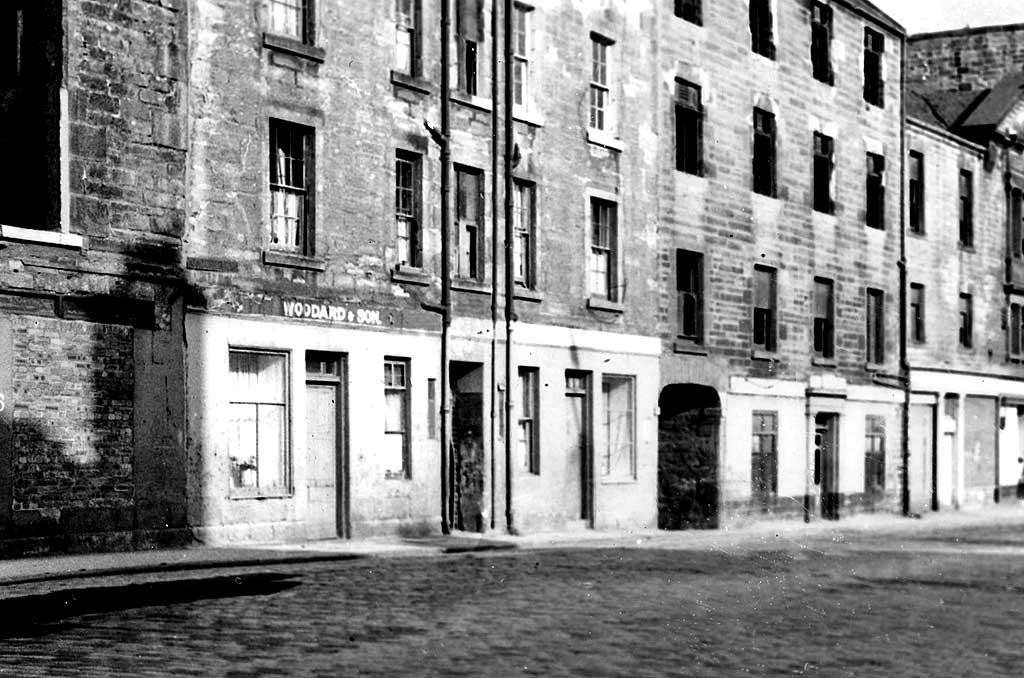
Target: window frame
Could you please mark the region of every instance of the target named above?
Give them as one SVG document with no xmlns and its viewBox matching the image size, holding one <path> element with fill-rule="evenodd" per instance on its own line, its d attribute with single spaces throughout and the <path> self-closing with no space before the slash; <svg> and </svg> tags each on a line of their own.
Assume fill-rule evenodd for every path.
<svg viewBox="0 0 1024 678">
<path fill-rule="evenodd" d="M 753 113 L 752 178 L 752 190 L 756 193 L 773 198 L 777 197 L 777 128 L 775 114 L 762 108 L 754 107 Z"/>
<path fill-rule="evenodd" d="M 958 177 L 958 196 L 959 242 L 960 246 L 966 249 L 972 249 L 974 245 L 974 186 L 973 171 L 961 167 Z"/>
<path fill-rule="evenodd" d="M 460 91 L 470 96 L 479 96 L 481 71 L 484 61 L 481 57 L 481 47 L 485 42 L 483 0 L 456 0 L 455 27 L 457 77 L 457 86 Z"/>
<path fill-rule="evenodd" d="M 924 155 L 921 151 L 911 150 L 908 155 L 908 229 L 910 233 L 917 235 L 924 235 L 926 231 L 925 220 L 925 174 Z"/>
<path fill-rule="evenodd" d="M 704 112 L 701 86 L 677 77 L 675 81 L 674 106 L 675 138 L 675 170 L 701 177 L 704 173 L 703 150 L 703 134 Z M 692 97 L 683 95 L 684 89 L 692 93 Z"/>
<path fill-rule="evenodd" d="M 973 295 L 969 293 L 959 293 L 958 310 L 959 321 L 958 330 L 958 344 L 960 348 L 970 350 L 974 348 L 973 333 L 974 326 Z"/>
<path fill-rule="evenodd" d="M 456 165 L 455 170 L 456 210 L 455 210 L 458 252 L 456 271 L 456 277 L 465 280 L 480 282 L 485 281 L 484 251 L 486 243 L 484 229 L 486 220 L 484 194 L 484 170 L 462 165 Z M 476 200 L 476 221 L 470 220 L 464 210 L 462 183 L 466 177 L 473 177 L 476 182 L 475 196 Z M 464 266 L 469 268 L 464 272 Z"/>
<path fill-rule="evenodd" d="M 601 132 L 612 133 L 614 129 L 612 117 L 612 95 L 611 91 L 612 69 L 611 48 L 615 45 L 615 41 L 608 37 L 595 32 L 590 32 L 591 48 L 591 63 L 589 87 L 589 116 L 588 125 L 590 129 Z"/>
<path fill-rule="evenodd" d="M 811 6 L 811 49 L 812 77 L 819 81 L 834 86 L 834 71 L 832 65 L 831 45 L 833 30 L 833 14 L 830 6 L 822 2 L 813 2 Z"/>
<path fill-rule="evenodd" d="M 513 260 L 515 267 L 513 274 L 513 282 L 517 286 L 530 290 L 536 289 L 537 238 L 536 231 L 536 186 L 535 182 L 513 177 Z M 529 195 L 529 204 L 523 207 L 523 198 Z"/>
<path fill-rule="evenodd" d="M 676 249 L 676 335 L 678 339 L 698 345 L 704 345 L 704 253 L 682 249 Z M 688 309 L 692 309 L 693 319 L 687 322 Z M 687 324 L 692 325 L 692 331 L 687 331 Z"/>
<path fill-rule="evenodd" d="M 885 38 L 882 33 L 866 26 L 864 32 L 863 70 L 863 98 L 867 103 L 884 109 L 885 101 L 884 62 L 885 56 Z"/>
<path fill-rule="evenodd" d="M 924 284 L 911 282 L 909 286 L 909 297 L 908 301 L 909 307 L 908 314 L 910 321 L 910 335 L 911 341 L 917 344 L 922 344 L 926 343 L 926 327 L 925 323 L 926 313 L 926 290 Z"/>
<path fill-rule="evenodd" d="M 637 395 L 635 375 L 625 375 L 604 373 L 601 380 L 602 410 L 602 428 L 604 435 L 604 447 L 599 461 L 601 468 L 600 473 L 602 481 L 606 483 L 623 482 L 634 482 L 637 477 L 637 422 L 636 399 Z M 614 456 L 621 458 L 621 452 L 624 446 L 620 446 L 619 454 L 614 455 L 610 433 L 612 429 L 612 402 L 610 386 L 624 386 L 629 387 L 625 399 L 627 407 L 624 414 L 628 417 L 627 427 L 629 435 L 627 469 L 622 469 L 615 461 Z"/>
<path fill-rule="evenodd" d="M 760 502 L 770 501 L 778 496 L 778 411 L 753 410 L 751 421 L 751 464 L 750 479 L 751 499 Z M 771 441 L 766 451 L 764 440 Z M 767 464 L 763 459 L 767 455 Z"/>
<path fill-rule="evenodd" d="M 834 138 L 816 130 L 813 134 L 813 164 L 812 171 L 813 185 L 812 189 L 813 193 L 812 207 L 815 211 L 830 215 L 834 213 L 833 185 L 834 165 Z"/>
<path fill-rule="evenodd" d="M 756 264 L 754 268 L 752 298 L 752 326 L 751 341 L 756 350 L 760 350 L 770 353 L 776 352 L 778 347 L 777 342 L 778 325 L 777 321 L 778 309 L 777 268 Z M 765 306 L 758 305 L 759 298 L 767 293 L 769 305 Z M 762 293 L 759 288 L 762 282 L 767 285 L 767 290 Z M 759 335 L 759 328 L 762 341 L 758 341 Z"/>
<path fill-rule="evenodd" d="M 407 480 L 412 479 L 411 456 L 411 389 L 412 385 L 411 372 L 411 360 L 407 358 L 387 355 L 384 359 L 383 389 L 384 401 L 384 421 L 383 434 L 385 438 L 389 435 L 402 435 L 402 469 L 384 469 L 386 479 Z M 403 409 L 402 418 L 402 429 L 396 430 L 389 430 L 388 417 L 388 393 L 401 393 L 401 400 Z M 394 367 L 402 366 L 403 374 L 403 383 L 399 386 L 388 382 L 388 367 L 392 368 L 391 374 L 394 375 Z"/>
<path fill-rule="evenodd" d="M 316 38 L 315 29 L 315 0 L 266 0 L 267 24 L 267 32 L 273 35 L 293 40 L 304 45 L 313 46 Z M 297 11 L 300 16 L 295 31 L 281 30 L 281 26 L 275 25 L 275 6 Z"/>
<path fill-rule="evenodd" d="M 886 487 L 886 435 L 885 416 L 869 414 L 865 416 L 865 433 L 864 490 L 865 494 L 877 496 L 884 494 Z"/>
<path fill-rule="evenodd" d="M 1010 207 L 1008 211 L 1009 224 L 1008 228 L 1011 256 L 1016 259 L 1024 258 L 1024 188 L 1014 185 L 1010 192 Z"/>
<path fill-rule="evenodd" d="M 675 16 L 688 22 L 700 26 L 702 25 L 702 0 L 675 0 L 674 5 L 674 12 Z"/>
<path fill-rule="evenodd" d="M 395 245 L 399 267 L 422 268 L 422 244 L 423 236 L 422 213 L 422 154 L 402 149 L 395 149 Z M 409 185 L 403 185 L 403 179 L 406 175 L 401 169 L 407 166 Z M 409 208 L 403 208 L 403 195 L 408 195 Z"/>
<path fill-rule="evenodd" d="M 269 161 L 268 182 L 270 194 L 270 213 L 267 249 L 301 256 L 312 257 L 315 253 L 315 159 L 316 131 L 313 127 L 273 117 L 269 119 Z M 293 218 L 297 221 L 296 243 L 292 245 L 277 243 L 275 221 L 276 215 L 275 196 L 293 194 L 301 196 L 300 208 L 301 215 Z M 278 181 L 281 168 L 278 152 L 282 150 L 278 142 L 281 132 L 285 132 L 294 137 L 301 138 L 302 156 L 301 160 L 303 175 L 301 187 L 298 183 L 282 183 Z M 286 224 L 292 217 L 284 214 L 283 218 Z M 286 156 L 286 160 L 296 161 L 296 156 Z"/>
<path fill-rule="evenodd" d="M 885 334 L 885 303 L 883 290 L 869 287 L 866 291 L 865 312 L 865 360 L 868 365 L 883 365 L 886 357 Z"/>
<path fill-rule="evenodd" d="M 539 388 L 539 368 L 535 366 L 519 366 L 518 370 L 519 382 L 519 394 L 518 441 L 521 447 L 520 452 L 525 452 L 522 458 L 528 474 L 540 476 L 541 470 Z"/>
<path fill-rule="evenodd" d="M 612 200 L 592 194 L 589 198 L 590 212 L 588 246 L 588 277 L 587 288 L 590 297 L 612 302 L 619 302 L 619 272 L 618 253 L 620 240 L 619 235 L 618 214 L 619 204 Z M 609 220 L 605 225 L 600 223 L 599 214 L 602 207 L 606 207 Z M 595 268 L 600 255 L 604 255 L 606 263 L 604 271 Z M 603 276 L 603 292 L 596 284 L 598 275 Z"/>
<path fill-rule="evenodd" d="M 291 363 L 291 354 L 287 351 L 261 349 L 238 346 L 229 346 L 227 352 L 229 386 L 227 390 L 227 402 L 229 409 L 234 405 L 256 405 L 256 436 L 257 448 L 254 453 L 255 465 L 250 469 L 241 469 L 255 471 L 257 480 L 255 485 L 246 485 L 236 484 L 234 464 L 230 441 L 225 452 L 231 469 L 229 481 L 229 496 L 234 499 L 281 497 L 287 497 L 293 494 L 293 471 L 291 423 L 292 417 L 291 388 L 292 384 Z M 236 393 L 229 385 L 234 381 L 231 366 L 233 355 L 269 356 L 281 361 L 282 376 L 280 403 L 273 403 L 256 400 L 252 390 Z M 281 460 L 280 476 L 282 484 L 261 486 L 259 482 L 260 457 L 259 438 L 260 405 L 272 405 L 281 409 L 282 447 L 279 452 Z M 229 433 L 228 440 L 232 439 Z"/>
<path fill-rule="evenodd" d="M 521 2 L 513 2 L 512 58 L 513 62 L 513 107 L 518 107 L 524 110 L 530 110 L 532 106 L 532 73 L 533 63 L 531 59 L 533 44 L 533 17 L 534 7 Z"/>
<path fill-rule="evenodd" d="M 776 55 L 776 46 L 774 42 L 774 19 L 771 0 L 749 0 L 749 28 L 751 36 L 751 52 L 775 61 Z"/>
<path fill-rule="evenodd" d="M 865 190 L 865 226 L 883 231 L 886 226 L 885 214 L 886 202 L 886 181 L 885 156 L 879 153 L 867 152 L 866 156 Z"/>
<path fill-rule="evenodd" d="M 820 277 L 815 277 L 813 281 L 814 289 L 813 302 L 812 350 L 816 358 L 827 360 L 835 359 L 835 314 L 834 281 L 828 278 Z M 819 294 L 823 289 L 825 293 L 824 303 L 825 309 L 824 316 L 819 313 L 820 302 Z"/>
<path fill-rule="evenodd" d="M 397 72 L 414 78 L 422 76 L 422 0 L 395 0 L 395 15 L 396 37 L 394 67 Z M 403 64 L 399 54 L 403 44 L 402 35 L 408 35 L 408 64 Z M 409 11 L 404 11 L 404 5 Z"/>
</svg>

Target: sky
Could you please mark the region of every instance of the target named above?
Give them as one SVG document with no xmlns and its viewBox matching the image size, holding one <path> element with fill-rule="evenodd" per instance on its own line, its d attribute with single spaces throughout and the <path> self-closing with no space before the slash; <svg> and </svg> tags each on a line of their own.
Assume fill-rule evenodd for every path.
<svg viewBox="0 0 1024 678">
<path fill-rule="evenodd" d="M 1014 23 L 1024 23 L 1024 0 L 871 0 L 877 7 L 891 16 L 906 28 L 909 34 L 962 28 L 966 26 L 976 27 Z"/>
</svg>

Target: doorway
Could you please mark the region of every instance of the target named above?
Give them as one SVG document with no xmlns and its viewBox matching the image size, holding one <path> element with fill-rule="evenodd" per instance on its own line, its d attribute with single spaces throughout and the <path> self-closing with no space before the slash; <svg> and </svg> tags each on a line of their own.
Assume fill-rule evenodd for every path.
<svg viewBox="0 0 1024 678">
<path fill-rule="evenodd" d="M 484 510 L 485 466 L 484 443 L 484 371 L 482 363 L 452 361 L 449 368 L 452 405 L 452 457 L 451 472 L 453 476 L 451 486 L 454 490 L 452 519 L 456 529 L 465 531 L 484 532 Z"/>
<path fill-rule="evenodd" d="M 696 384 L 672 384 L 663 390 L 659 399 L 658 524 L 659 529 L 711 529 L 718 527 L 718 444 L 721 413 L 719 396 L 713 388 Z"/>
<path fill-rule="evenodd" d="M 830 413 L 820 413 L 815 416 L 815 428 L 814 480 L 819 489 L 821 517 L 828 520 L 838 520 L 841 501 L 839 486 L 838 415 Z"/>
<path fill-rule="evenodd" d="M 344 365 L 341 355 L 311 351 L 306 353 L 306 412 L 307 496 L 309 519 L 314 538 L 348 537 L 347 512 L 347 466 L 344 452 L 345 434 L 345 399 L 343 375 Z"/>
<path fill-rule="evenodd" d="M 591 443 L 591 394 L 590 373 L 568 369 L 565 374 L 566 420 L 566 452 L 565 456 L 567 467 L 565 475 L 566 484 L 563 490 L 563 496 L 567 503 L 577 506 L 578 517 L 588 527 L 593 527 L 594 514 L 593 509 L 593 465 Z"/>
</svg>

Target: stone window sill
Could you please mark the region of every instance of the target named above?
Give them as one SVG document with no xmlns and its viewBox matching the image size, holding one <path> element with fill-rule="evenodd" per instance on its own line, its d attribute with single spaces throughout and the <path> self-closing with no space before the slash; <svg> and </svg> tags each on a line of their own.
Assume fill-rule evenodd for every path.
<svg viewBox="0 0 1024 678">
<path fill-rule="evenodd" d="M 260 490 L 256 488 L 232 488 L 230 495 L 230 500 L 274 500 L 289 499 L 294 495 L 286 490 Z"/>
<path fill-rule="evenodd" d="M 262 259 L 264 264 L 305 270 L 309 270 L 323 272 L 326 267 L 325 262 L 321 259 L 292 253 L 270 250 L 263 250 Z"/>
<path fill-rule="evenodd" d="M 390 80 L 393 85 L 405 88 L 424 95 L 430 95 L 434 93 L 435 89 L 432 84 L 420 77 L 392 70 L 390 76 Z"/>
<path fill-rule="evenodd" d="M 587 141 L 592 144 L 605 147 L 621 153 L 624 149 L 624 145 L 621 139 L 610 133 L 604 130 L 600 130 L 592 128 L 587 128 Z"/>
<path fill-rule="evenodd" d="M 490 295 L 492 291 L 491 287 L 484 282 L 465 279 L 453 280 L 451 284 L 451 290 L 456 291 L 484 295 Z"/>
<path fill-rule="evenodd" d="M 601 485 L 633 485 L 637 483 L 636 478 L 603 478 L 599 481 Z"/>
<path fill-rule="evenodd" d="M 407 481 L 412 480 L 406 472 L 402 471 L 394 472 L 396 471 L 386 471 L 385 474 L 385 480 L 394 481 Z"/>
<path fill-rule="evenodd" d="M 534 127 L 544 127 L 544 118 L 533 110 L 516 104 L 513 108 L 513 116 L 514 120 Z"/>
<path fill-rule="evenodd" d="M 767 351 L 763 349 L 753 349 L 751 352 L 751 360 L 761 361 L 776 362 L 778 361 L 778 354 L 773 351 Z"/>
<path fill-rule="evenodd" d="M 812 357 L 811 364 L 815 366 L 833 368 L 837 367 L 837 362 L 834 358 Z"/>
<path fill-rule="evenodd" d="M 306 59 L 312 62 L 319 64 L 324 62 L 326 53 L 324 49 L 311 45 L 309 45 L 290 37 L 264 32 L 263 35 L 263 46 L 268 49 L 278 52 Z"/>
<path fill-rule="evenodd" d="M 467 107 L 490 113 L 492 109 L 492 103 L 490 99 L 468 94 L 464 92 L 453 91 L 451 94 L 451 101 Z"/>
<path fill-rule="evenodd" d="M 624 307 L 621 303 L 598 297 L 591 297 L 587 299 L 586 305 L 588 309 L 598 310 L 607 312 L 620 314 L 624 313 Z"/>
<path fill-rule="evenodd" d="M 217 272 L 237 272 L 239 269 L 238 263 L 232 260 L 209 257 L 189 257 L 186 262 L 186 269 L 191 270 Z"/>
<path fill-rule="evenodd" d="M 416 285 L 425 286 L 429 285 L 431 281 L 431 276 L 420 268 L 400 264 L 391 272 L 391 278 L 393 282 Z"/>
<path fill-rule="evenodd" d="M 543 301 L 543 294 L 537 290 L 525 288 L 526 287 L 516 286 L 514 293 L 514 299 L 522 300 L 539 303 Z"/>
<path fill-rule="evenodd" d="M 864 366 L 864 370 L 871 372 L 881 372 L 885 369 L 885 365 L 881 363 L 866 362 Z"/>
<path fill-rule="evenodd" d="M 0 239 L 5 240 L 43 244 L 76 249 L 82 249 L 84 245 L 82 236 L 75 234 L 58 231 L 43 230 L 0 225 Z"/>
<path fill-rule="evenodd" d="M 700 356 L 708 356 L 708 350 L 700 344 L 688 339 L 676 339 L 673 343 L 673 352 L 677 354 L 682 354 Z"/>
</svg>

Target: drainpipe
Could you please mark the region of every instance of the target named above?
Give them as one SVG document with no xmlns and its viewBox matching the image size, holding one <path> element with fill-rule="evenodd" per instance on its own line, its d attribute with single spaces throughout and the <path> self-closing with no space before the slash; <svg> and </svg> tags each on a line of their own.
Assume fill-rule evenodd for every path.
<svg viewBox="0 0 1024 678">
<path fill-rule="evenodd" d="M 504 69 L 504 169 L 505 271 L 505 329 L 506 339 L 505 362 L 505 383 L 506 387 L 505 410 L 505 471 L 506 527 L 509 534 L 515 534 L 512 488 L 512 400 L 511 396 L 512 372 L 512 360 L 515 280 L 514 275 L 513 187 L 512 177 L 514 144 L 513 113 L 513 83 L 512 24 L 513 0 L 504 0 L 503 9 L 504 42 L 503 47 Z"/>
<path fill-rule="evenodd" d="M 499 66 L 499 28 L 497 7 L 495 2 L 492 6 L 491 26 L 492 30 L 491 89 L 492 108 L 491 113 L 491 214 L 492 218 L 491 249 L 491 337 L 490 410 L 490 449 L 491 453 L 490 476 L 490 530 L 496 529 L 496 463 L 497 419 L 498 412 L 496 404 L 498 367 L 497 360 L 498 297 L 499 223 L 498 178 L 499 166 L 498 162 L 499 144 L 499 82 L 498 78 Z"/>
<path fill-rule="evenodd" d="M 450 429 L 449 376 L 449 330 L 452 316 L 450 262 L 451 180 L 452 168 L 450 142 L 450 123 L 451 9 L 449 0 L 442 0 L 441 5 L 441 223 L 441 306 L 442 324 L 440 365 L 441 371 L 441 469 L 441 506 L 442 533 L 448 535 L 451 529 L 451 514 L 449 510 L 452 491 L 450 484 L 450 456 L 451 452 Z"/>
<path fill-rule="evenodd" d="M 906 250 L 906 112 L 905 104 L 906 88 L 906 36 L 901 34 L 900 44 L 900 220 L 899 297 L 900 326 L 899 331 L 899 347 L 900 375 L 904 393 L 904 399 L 901 414 L 901 509 L 904 516 L 911 515 L 909 477 L 909 468 L 910 454 L 909 415 L 911 399 L 910 366 L 907 353 L 907 327 L 908 323 L 907 310 L 908 280 Z"/>
</svg>

